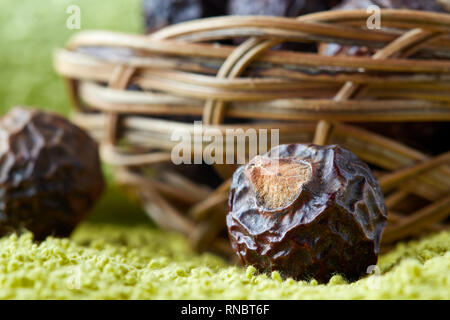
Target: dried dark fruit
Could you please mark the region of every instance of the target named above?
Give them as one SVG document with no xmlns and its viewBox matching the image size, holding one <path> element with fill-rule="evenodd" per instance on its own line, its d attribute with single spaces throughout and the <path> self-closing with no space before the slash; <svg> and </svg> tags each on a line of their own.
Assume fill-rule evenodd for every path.
<svg viewBox="0 0 450 320">
<path fill-rule="evenodd" d="M 147 32 L 153 32 L 165 26 L 186 21 L 202 18 L 224 15 L 226 10 L 226 1 L 216 0 L 144 0 L 143 3 Z"/>
<path fill-rule="evenodd" d="M 258 156 L 235 172 L 230 192 L 227 225 L 232 246 L 243 264 L 253 265 L 261 272 L 279 271 L 283 277 L 291 277 L 295 279 L 308 279 L 312 277 L 322 283 L 327 282 L 333 274 L 341 274 L 351 281 L 355 280 L 366 274 L 368 267 L 376 264 L 381 235 L 387 220 L 387 215 L 383 197 L 379 185 L 366 164 L 362 162 L 351 152 L 337 145 L 325 146 L 291 144 L 276 147 L 263 156 Z"/>
<path fill-rule="evenodd" d="M 228 9 L 228 15 L 262 15 L 292 17 L 296 17 L 310 13 L 328 10 L 341 1 L 325 0 L 229 0 Z M 274 48 L 279 49 L 299 51 L 316 51 L 316 46 L 311 44 L 301 43 L 285 43 Z"/>
<path fill-rule="evenodd" d="M 145 17 L 147 32 L 153 32 L 165 26 L 181 22 L 202 18 L 229 15 L 255 15 L 259 14 L 263 15 L 284 16 L 293 17 L 317 11 L 327 10 L 340 3 L 340 0 L 143 0 L 143 8 Z"/>
<path fill-rule="evenodd" d="M 340 0 L 229 0 L 228 9 L 228 15 L 267 15 L 276 16 L 295 17 L 310 13 L 328 10 L 341 2 Z"/>
<path fill-rule="evenodd" d="M 143 9 L 145 18 L 146 32 L 150 33 L 169 25 L 196 19 L 227 15 L 265 15 L 294 17 L 314 12 L 328 10 L 340 3 L 342 0 L 143 0 Z M 277 47 L 285 49 L 315 51 L 315 46 L 309 44 L 291 43 L 287 43 Z M 241 43 L 241 40 L 236 40 L 237 44 Z"/>
<path fill-rule="evenodd" d="M 96 202 L 103 190 L 104 182 L 101 170 L 97 144 L 82 130 L 60 116 L 36 110 L 20 108 L 14 108 L 0 120 L 0 236 L 25 228 L 33 232 L 36 240 L 43 240 L 47 235 L 60 236 L 68 236 L 78 223 L 86 217 L 89 210 Z"/>
<path fill-rule="evenodd" d="M 443 0 L 344 0 L 342 4 L 337 6 L 337 8 L 342 9 L 365 9 L 371 5 L 376 5 L 381 8 L 398 9 L 409 9 L 413 10 L 436 11 L 438 12 L 443 10 L 443 6 L 438 2 Z"/>
<path fill-rule="evenodd" d="M 370 122 L 350 123 L 353 125 L 359 126 L 399 142 L 425 153 L 433 155 L 437 155 L 447 151 L 449 147 L 447 143 L 443 143 L 440 137 L 444 137 L 448 135 L 448 131 L 450 126 L 450 122 L 401 122 L 397 123 L 387 122 Z"/>
<path fill-rule="evenodd" d="M 143 3 L 143 7 L 145 15 L 147 31 L 150 32 L 157 30 L 168 25 L 190 20 L 197 19 L 202 17 L 202 11 L 201 0 L 145 0 Z"/>
</svg>

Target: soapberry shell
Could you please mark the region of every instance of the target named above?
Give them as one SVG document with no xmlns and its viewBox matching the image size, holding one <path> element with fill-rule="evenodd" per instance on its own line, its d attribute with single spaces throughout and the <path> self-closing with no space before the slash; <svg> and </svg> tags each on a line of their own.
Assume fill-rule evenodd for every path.
<svg viewBox="0 0 450 320">
<path fill-rule="evenodd" d="M 22 108 L 15 108 L 0 119 L 0 236 L 26 229 L 33 232 L 35 240 L 42 240 L 49 235 L 61 237 L 69 235 L 78 223 L 84 219 L 103 191 L 104 182 L 101 170 L 97 144 L 88 134 L 62 117 L 52 113 Z"/>
<path fill-rule="evenodd" d="M 350 281 L 354 281 L 367 274 L 368 267 L 376 264 L 382 232 L 387 222 L 387 215 L 383 197 L 379 184 L 367 165 L 361 161 L 350 151 L 337 145 L 323 146 L 298 144 L 276 146 L 265 155 L 256 157 L 247 164 L 238 168 L 234 174 L 229 197 L 229 211 L 227 217 L 227 223 L 231 244 L 243 264 L 255 266 L 260 272 L 269 273 L 276 270 L 285 278 L 290 277 L 305 280 L 314 278 L 321 283 L 326 283 L 335 274 L 340 274 Z"/>
</svg>

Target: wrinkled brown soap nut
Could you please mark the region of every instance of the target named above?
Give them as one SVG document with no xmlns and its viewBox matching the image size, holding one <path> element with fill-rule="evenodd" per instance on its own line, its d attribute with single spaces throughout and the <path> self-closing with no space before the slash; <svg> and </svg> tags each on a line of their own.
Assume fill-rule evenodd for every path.
<svg viewBox="0 0 450 320">
<path fill-rule="evenodd" d="M 311 13 L 329 10 L 341 1 L 331 0 L 229 0 L 228 7 L 228 15 L 262 15 L 286 17 L 297 17 Z M 293 43 L 289 42 L 274 47 L 274 49 L 279 49 L 297 51 L 301 51 L 316 52 L 316 45 L 309 43 Z M 238 44 L 242 42 L 242 40 L 236 40 L 235 43 Z"/>
<path fill-rule="evenodd" d="M 259 156 L 237 170 L 234 175 L 229 198 L 229 212 L 227 216 L 227 223 L 231 244 L 243 264 L 255 266 L 260 272 L 270 272 L 277 269 L 284 278 L 305 279 L 313 278 L 322 283 L 326 283 L 333 274 L 342 274 L 351 282 L 367 274 L 368 266 L 376 265 L 381 235 L 387 220 L 387 215 L 383 197 L 379 185 L 367 165 L 361 161 L 351 152 L 337 145 L 323 146 L 296 144 L 288 144 L 274 148 L 264 156 Z"/>
<path fill-rule="evenodd" d="M 143 0 L 142 5 L 144 13 L 146 29 L 147 33 L 151 33 L 169 25 L 202 18 L 230 15 L 262 15 L 294 17 L 314 12 L 328 10 L 340 3 L 342 0 Z M 315 51 L 315 45 L 295 43 L 286 43 L 275 47 L 292 50 L 300 50 Z M 239 44 L 244 40 L 236 39 L 234 43 Z M 229 41 L 221 41 L 221 43 L 227 44 Z"/>
<path fill-rule="evenodd" d="M 439 12 L 443 11 L 442 3 L 447 0 L 344 0 L 342 4 L 339 5 L 335 8 L 342 9 L 365 9 L 371 5 L 376 5 L 381 8 L 396 9 L 408 9 L 415 10 L 434 11 Z"/>
<path fill-rule="evenodd" d="M 293 17 L 317 11 L 327 10 L 340 3 L 340 0 L 143 0 L 142 5 L 145 17 L 147 32 L 152 32 L 168 25 L 201 18 L 229 15 L 265 15 Z"/>
<path fill-rule="evenodd" d="M 196 19 L 217 16 L 225 15 L 227 2 L 222 0 L 143 0 L 143 9 L 145 17 L 146 28 L 148 33 L 152 32 L 169 25 Z"/>
<path fill-rule="evenodd" d="M 0 119 L 0 236 L 25 228 L 32 231 L 36 240 L 43 240 L 47 235 L 60 236 L 68 236 L 79 222 L 84 219 L 104 189 L 104 182 L 101 170 L 97 144 L 85 132 L 62 117 L 54 114 L 31 109 L 15 108 Z"/>
</svg>

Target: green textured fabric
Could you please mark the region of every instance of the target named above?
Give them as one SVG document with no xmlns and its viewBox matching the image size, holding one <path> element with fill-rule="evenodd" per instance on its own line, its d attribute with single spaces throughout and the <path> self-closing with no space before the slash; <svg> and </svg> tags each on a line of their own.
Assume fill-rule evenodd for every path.
<svg viewBox="0 0 450 320">
<path fill-rule="evenodd" d="M 255 269 L 228 265 L 217 257 L 207 254 L 197 255 L 190 251 L 186 241 L 182 236 L 155 229 L 135 203 L 130 203 L 124 195 L 111 184 L 88 222 L 81 225 L 70 239 L 49 238 L 40 244 L 33 243 L 31 233 L 19 237 L 14 235 L 0 239 L 0 299 L 44 299 L 49 298 L 74 299 L 163 299 L 179 298 L 198 299 L 202 298 L 259 299 L 366 299 L 389 298 L 450 299 L 450 232 L 441 233 L 420 241 L 400 245 L 394 250 L 380 258 L 377 273 L 349 285 L 339 276 L 334 276 L 328 285 L 319 285 L 315 282 L 297 282 L 291 279 L 283 281 L 277 271 L 270 276 L 256 274 Z M 63 84 L 52 69 L 52 50 L 63 45 L 77 30 L 66 29 L 67 7 L 74 4 L 81 8 L 81 29 L 102 29 L 141 32 L 140 0 L 1 0 L 0 8 L 0 112 L 4 113 L 11 107 L 18 104 L 29 105 L 68 114 L 69 108 Z"/>
<path fill-rule="evenodd" d="M 450 232 L 442 233 L 417 242 L 412 242 L 407 245 L 402 244 L 388 254 L 382 256 L 379 262 L 379 272 L 349 285 L 339 276 L 334 276 L 327 285 L 319 285 L 314 280 L 308 283 L 290 279 L 283 281 L 276 271 L 271 276 L 257 275 L 253 267 L 230 266 L 218 258 L 209 254 L 197 255 L 191 252 L 182 236 L 161 231 L 143 226 L 126 226 L 86 223 L 80 227 L 70 240 L 49 238 L 39 245 L 33 243 L 30 233 L 20 237 L 12 236 L 0 240 L 0 298 L 49 298 L 66 299 L 70 298 L 113 299 L 312 299 L 450 299 Z"/>
</svg>

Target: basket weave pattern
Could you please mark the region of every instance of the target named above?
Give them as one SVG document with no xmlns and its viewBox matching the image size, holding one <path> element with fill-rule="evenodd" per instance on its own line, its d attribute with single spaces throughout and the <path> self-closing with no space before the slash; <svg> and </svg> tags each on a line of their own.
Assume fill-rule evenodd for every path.
<svg viewBox="0 0 450 320">
<path fill-rule="evenodd" d="M 296 142 L 337 143 L 353 151 L 360 159 L 379 168 L 377 172 L 389 212 L 389 223 L 381 241 L 386 248 L 396 241 L 426 232 L 444 229 L 450 213 L 450 152 L 433 157 L 384 136 L 344 122 L 450 121 L 450 15 L 406 10 L 381 10 L 382 30 L 364 29 L 368 15 L 364 10 L 322 12 L 297 18 L 232 16 L 197 20 L 167 27 L 148 36 L 101 31 L 82 32 L 71 39 L 66 48 L 55 52 L 55 68 L 67 81 L 76 110 L 73 119 L 100 141 L 103 160 L 117 167 L 116 178 L 120 183 L 134 187 L 149 215 L 162 227 L 185 233 L 199 250 L 210 249 L 227 254 L 231 252 L 224 230 L 227 198 L 232 168 L 219 165 L 214 166 L 225 180 L 215 191 L 168 169 L 148 174 L 154 167 L 171 161 L 170 153 L 175 143 L 170 138 L 173 130 L 182 128 L 191 132 L 194 126 L 186 122 L 157 118 L 161 116 L 196 116 L 202 119 L 204 130 L 212 127 L 224 131 L 228 128 L 280 129 L 280 143 Z M 272 48 L 284 42 L 302 42 L 350 44 L 378 49 L 372 57 L 323 56 L 319 54 L 277 50 Z M 404 212 L 396 212 L 395 205 L 408 200 L 411 194 L 424 200 L 425 205 L 412 205 Z M 98 50 L 105 48 L 120 48 L 120 54 L 92 54 L 88 47 Z M 247 39 L 239 45 L 218 45 L 215 40 Z M 223 124 L 228 117 L 252 120 L 241 123 Z M 429 59 L 410 57 L 418 53 L 434 57 Z M 142 90 L 132 90 L 133 84 Z"/>
</svg>

